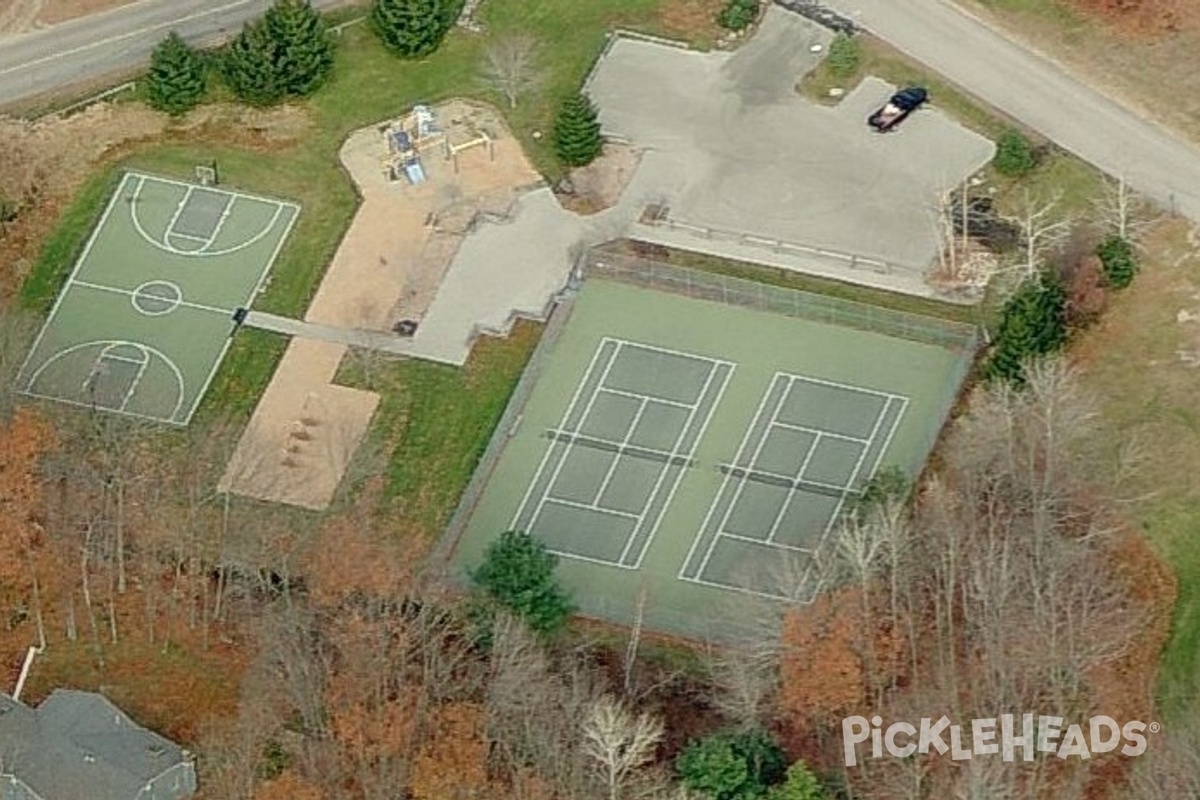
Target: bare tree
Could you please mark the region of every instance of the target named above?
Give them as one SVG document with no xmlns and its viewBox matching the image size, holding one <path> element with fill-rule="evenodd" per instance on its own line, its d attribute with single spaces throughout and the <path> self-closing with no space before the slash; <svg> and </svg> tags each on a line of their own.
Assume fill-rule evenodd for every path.
<svg viewBox="0 0 1200 800">
<path fill-rule="evenodd" d="M 480 77 L 485 86 L 503 95 L 511 108 L 516 108 L 520 98 L 539 89 L 546 77 L 539 65 L 538 44 L 534 38 L 526 34 L 512 34 L 499 38 L 487 47 Z"/>
<path fill-rule="evenodd" d="M 1045 256 L 1062 242 L 1069 234 L 1073 223 L 1069 216 L 1063 216 L 1060 211 L 1061 193 L 1057 193 L 1047 198 L 1038 198 L 1025 189 L 1016 211 L 1005 218 L 1018 226 L 1021 233 L 1022 251 L 1020 259 L 1016 267 L 1024 278 L 1038 274 Z"/>
<path fill-rule="evenodd" d="M 1108 235 L 1114 235 L 1137 246 L 1154 221 L 1151 207 L 1144 198 L 1131 190 L 1121 174 L 1115 178 L 1105 176 L 1102 194 L 1093 203 L 1094 212 L 1098 223 Z"/>
<path fill-rule="evenodd" d="M 618 800 L 634 772 L 652 761 L 657 746 L 663 737 L 664 729 L 662 721 L 646 713 L 635 714 L 619 701 L 606 695 L 592 703 L 583 722 L 583 752 L 592 760 L 594 769 L 606 789 L 608 800 Z"/>
</svg>

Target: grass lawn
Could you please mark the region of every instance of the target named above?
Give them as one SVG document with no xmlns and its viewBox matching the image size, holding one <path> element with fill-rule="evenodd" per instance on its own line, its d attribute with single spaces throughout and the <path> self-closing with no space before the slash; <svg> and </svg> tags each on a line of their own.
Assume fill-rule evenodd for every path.
<svg viewBox="0 0 1200 800">
<path fill-rule="evenodd" d="M 381 513 L 395 516 L 395 528 L 433 539 L 444 527 L 486 446 L 512 392 L 541 335 L 541 325 L 521 321 L 506 339 L 480 338 L 462 369 L 416 360 L 393 361 L 372 368 L 369 374 L 351 358 L 344 361 L 338 382 L 380 392 L 382 400 L 362 451 L 365 457 L 380 452 L 387 460 Z"/>
<path fill-rule="evenodd" d="M 1133 438 L 1145 458 L 1140 470 L 1123 485 L 1134 520 L 1176 570 L 1179 592 L 1171 638 L 1162 658 L 1158 694 L 1165 716 L 1179 718 L 1196 712 L 1200 698 L 1200 550 L 1193 541 L 1200 528 L 1200 412 L 1196 407 L 1197 364 L 1188 357 L 1200 357 L 1200 322 L 1181 321 L 1180 312 L 1200 313 L 1200 253 L 1187 236 L 1187 226 L 1176 220 L 1154 237 L 1153 257 L 1128 291 L 1120 295 L 1099 326 L 1083 336 L 1072 350 L 1082 365 L 1085 385 L 1099 402 L 1105 442 L 1114 450 Z"/>
</svg>

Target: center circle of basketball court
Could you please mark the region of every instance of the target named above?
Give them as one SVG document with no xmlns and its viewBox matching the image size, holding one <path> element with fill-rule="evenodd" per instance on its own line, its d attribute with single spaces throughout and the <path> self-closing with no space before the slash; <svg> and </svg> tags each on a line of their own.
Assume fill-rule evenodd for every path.
<svg viewBox="0 0 1200 800">
<path fill-rule="evenodd" d="M 134 290 L 131 297 L 131 302 L 136 311 L 146 316 L 158 316 L 167 314 L 175 310 L 182 302 L 182 291 L 178 285 L 170 281 L 156 280 L 143 283 Z"/>
</svg>

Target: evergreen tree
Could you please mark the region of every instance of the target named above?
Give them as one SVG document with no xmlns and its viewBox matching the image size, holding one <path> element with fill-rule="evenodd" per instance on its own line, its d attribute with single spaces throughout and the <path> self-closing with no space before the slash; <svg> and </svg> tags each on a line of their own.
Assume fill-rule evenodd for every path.
<svg viewBox="0 0 1200 800">
<path fill-rule="evenodd" d="M 844 78 L 853 75 L 858 69 L 860 58 L 858 40 L 844 33 L 839 32 L 833 38 L 829 46 L 826 64 L 829 71 L 835 77 Z"/>
<path fill-rule="evenodd" d="M 375 0 L 371 13 L 373 27 L 385 46 L 403 58 L 419 58 L 434 53 L 457 17 L 457 10 L 461 10 L 461 3 L 456 0 Z"/>
<path fill-rule="evenodd" d="M 200 55 L 185 43 L 179 35 L 173 31 L 152 51 L 150 68 L 147 77 L 147 100 L 152 107 L 175 116 L 185 113 L 200 102 L 206 92 L 206 67 Z"/>
<path fill-rule="evenodd" d="M 532 630 L 545 633 L 551 633 L 562 627 L 573 610 L 572 604 L 566 592 L 560 587 L 554 574 L 558 559 L 544 547 L 542 543 L 527 534 L 515 531 L 507 531 L 489 545 L 482 564 L 472 573 L 472 582 L 489 600 L 521 617 Z"/>
<path fill-rule="evenodd" d="M 570 166 L 581 166 L 589 164 L 600 154 L 603 144 L 600 125 L 596 108 L 587 97 L 580 93 L 567 98 L 561 105 L 555 121 L 553 130 L 556 153 L 563 164 Z"/>
<path fill-rule="evenodd" d="M 1057 280 L 1049 276 L 1026 281 L 1008 301 L 1005 305 L 992 353 L 985 370 L 988 378 L 1005 380 L 1017 386 L 1023 386 L 1025 381 L 1024 364 L 1027 360 L 1055 352 L 1065 344 L 1067 337 L 1065 292 Z"/>
<path fill-rule="evenodd" d="M 277 0 L 264 17 L 265 26 L 274 46 L 273 61 L 278 78 L 287 95 L 304 96 L 311 94 L 327 80 L 333 68 L 333 44 L 328 34 L 324 19 L 313 9 L 308 0 Z"/>
<path fill-rule="evenodd" d="M 275 59 L 275 44 L 263 21 L 260 20 L 246 25 L 241 34 L 230 42 L 221 59 L 222 71 L 226 81 L 235 94 L 243 100 L 254 105 L 271 105 L 283 99 L 286 93 L 286 88 L 277 71 Z"/>
<path fill-rule="evenodd" d="M 1105 239 L 1097 249 L 1097 254 L 1101 261 L 1105 277 L 1109 285 L 1116 289 L 1125 289 L 1132 283 L 1138 269 L 1138 264 L 1134 250 L 1130 242 L 1116 235 L 1112 235 Z"/>
</svg>

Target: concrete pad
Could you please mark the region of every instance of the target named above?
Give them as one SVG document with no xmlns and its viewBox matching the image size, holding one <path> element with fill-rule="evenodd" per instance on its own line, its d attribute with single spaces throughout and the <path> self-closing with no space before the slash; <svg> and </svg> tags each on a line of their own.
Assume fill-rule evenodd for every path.
<svg viewBox="0 0 1200 800">
<path fill-rule="evenodd" d="M 810 45 L 829 42 L 828 32 L 797 16 L 772 6 L 756 36 L 734 53 L 698 54 L 631 39 L 618 41 L 597 69 L 589 89 L 599 107 L 604 128 L 648 149 L 634 184 L 642 194 L 656 193 L 674 220 L 716 231 L 802 244 L 887 261 L 905 278 L 894 287 L 905 292 L 935 262 L 938 244 L 932 210 L 939 195 L 988 162 L 994 145 L 929 107 L 912 116 L 895 134 L 877 135 L 866 126 L 865 117 L 894 90 L 878 80 L 867 80 L 833 109 L 811 103 L 794 91 L 795 82 L 816 63 Z M 700 236 L 693 246 L 713 253 Z M 754 259 L 771 263 L 768 250 Z M 840 277 L 853 281 L 859 277 L 850 270 Z"/>
</svg>

